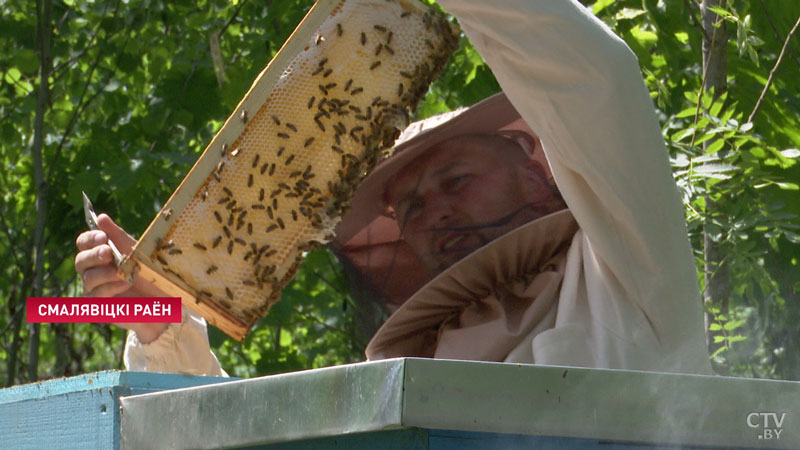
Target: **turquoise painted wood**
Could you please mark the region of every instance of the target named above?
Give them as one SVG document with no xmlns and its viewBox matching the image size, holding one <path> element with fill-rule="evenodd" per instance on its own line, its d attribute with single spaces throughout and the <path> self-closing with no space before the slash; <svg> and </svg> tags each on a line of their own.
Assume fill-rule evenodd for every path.
<svg viewBox="0 0 800 450">
<path fill-rule="evenodd" d="M 45 381 L 12 387 L 0 390 L 0 449 L 43 449 L 48 448 L 71 449 L 119 449 L 120 419 L 119 397 L 201 385 L 232 380 L 227 378 L 188 376 L 184 375 L 114 371 L 107 371 L 72 377 Z"/>
</svg>

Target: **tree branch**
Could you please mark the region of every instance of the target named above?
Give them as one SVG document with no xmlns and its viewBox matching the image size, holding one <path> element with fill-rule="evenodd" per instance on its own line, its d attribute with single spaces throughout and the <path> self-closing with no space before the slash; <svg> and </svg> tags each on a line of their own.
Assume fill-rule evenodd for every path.
<svg viewBox="0 0 800 450">
<path fill-rule="evenodd" d="M 683 0 L 686 6 L 689 11 L 690 16 L 695 25 L 701 32 L 705 41 L 711 41 L 712 39 L 707 33 L 707 32 L 695 15 L 695 11 L 692 8 L 690 0 Z"/>
<path fill-rule="evenodd" d="M 779 56 L 770 72 L 769 76 L 752 112 L 750 114 L 747 121 L 752 122 L 765 96 L 771 85 L 774 75 L 784 56 L 789 42 L 800 24 L 800 16 L 799 16 L 793 27 L 787 36 L 784 42 Z"/>
<path fill-rule="evenodd" d="M 778 41 L 783 41 L 783 37 L 780 34 L 770 15 L 769 15 L 766 7 L 764 4 L 763 0 L 759 0 L 763 12 Z M 800 66 L 800 62 L 790 49 L 787 49 L 791 58 L 795 61 L 799 68 Z"/>
<path fill-rule="evenodd" d="M 236 18 L 239 14 L 244 5 L 247 3 L 247 0 L 242 0 L 239 4 L 237 8 L 234 13 L 229 19 L 223 26 L 219 32 L 219 37 L 221 38 L 223 34 L 224 34 L 226 30 Z"/>
</svg>

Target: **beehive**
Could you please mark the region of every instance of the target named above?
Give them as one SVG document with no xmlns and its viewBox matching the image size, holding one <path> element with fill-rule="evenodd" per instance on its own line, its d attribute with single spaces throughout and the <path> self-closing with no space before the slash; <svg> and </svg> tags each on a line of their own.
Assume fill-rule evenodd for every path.
<svg viewBox="0 0 800 450">
<path fill-rule="evenodd" d="M 253 323 L 266 314 L 296 270 L 304 252 L 333 238 L 332 232 L 359 181 L 385 156 L 429 85 L 458 44 L 458 31 L 440 14 L 413 0 L 319 0 L 257 80 L 139 241 L 120 269 L 129 276 L 138 273 L 171 295 L 180 296 L 188 306 L 233 337 L 241 340 Z"/>
</svg>

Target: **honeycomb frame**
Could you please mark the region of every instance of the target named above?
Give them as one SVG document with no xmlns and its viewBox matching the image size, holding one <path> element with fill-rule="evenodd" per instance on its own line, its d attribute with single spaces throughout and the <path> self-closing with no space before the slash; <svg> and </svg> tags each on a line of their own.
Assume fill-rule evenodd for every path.
<svg viewBox="0 0 800 450">
<path fill-rule="evenodd" d="M 235 339 L 242 340 L 252 325 L 266 315 L 296 271 L 305 252 L 333 239 L 334 229 L 359 183 L 389 151 L 427 89 L 458 45 L 460 32 L 444 16 L 415 0 L 318 0 L 260 75 L 119 268 L 127 279 L 137 274 L 169 294 L 183 298 L 183 304 Z M 290 101 L 303 93 L 303 101 Z"/>
</svg>

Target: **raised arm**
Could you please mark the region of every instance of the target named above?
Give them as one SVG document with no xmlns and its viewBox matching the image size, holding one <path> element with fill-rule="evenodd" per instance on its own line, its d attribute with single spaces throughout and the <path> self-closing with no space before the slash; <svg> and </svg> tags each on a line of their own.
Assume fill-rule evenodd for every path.
<svg viewBox="0 0 800 450">
<path fill-rule="evenodd" d="M 643 82 L 636 57 L 626 44 L 580 4 L 571 0 L 506 0 L 500 3 L 475 0 L 441 0 L 440 4 L 458 18 L 465 33 L 493 71 L 506 94 L 528 124 L 540 137 L 559 188 L 598 258 L 600 266 L 621 285 L 626 295 L 646 317 L 661 345 L 674 349 L 704 343 L 702 313 L 695 271 L 678 192 L 670 171 L 667 153 L 649 94 Z"/>
</svg>

